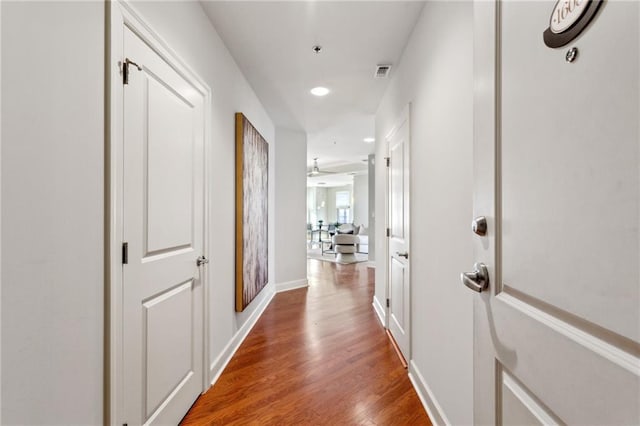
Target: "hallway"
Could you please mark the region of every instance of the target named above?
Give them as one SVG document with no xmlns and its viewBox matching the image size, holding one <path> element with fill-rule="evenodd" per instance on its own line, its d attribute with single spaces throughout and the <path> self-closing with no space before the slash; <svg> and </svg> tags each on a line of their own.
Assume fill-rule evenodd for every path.
<svg viewBox="0 0 640 426">
<path fill-rule="evenodd" d="M 372 307 L 374 270 L 366 267 L 364 263 L 348 265 L 308 260 L 309 287 L 277 294 L 214 386 L 196 402 L 183 421 L 182 425 L 231 424 L 290 425 L 294 424 L 333 425 L 431 425 L 428 418 Z"/>
</svg>

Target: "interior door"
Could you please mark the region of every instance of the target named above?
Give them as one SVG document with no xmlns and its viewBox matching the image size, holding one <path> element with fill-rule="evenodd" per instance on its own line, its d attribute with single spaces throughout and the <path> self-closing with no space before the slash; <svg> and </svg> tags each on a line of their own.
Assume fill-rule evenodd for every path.
<svg viewBox="0 0 640 426">
<path fill-rule="evenodd" d="M 123 266 L 124 382 L 124 419 L 127 424 L 177 424 L 203 390 L 203 299 L 202 268 L 197 265 L 197 258 L 203 254 L 203 167 L 204 115 L 202 95 L 169 64 L 133 32 L 126 27 L 124 37 L 124 55 L 132 62 L 128 66 L 128 83 L 124 87 L 124 232 L 123 239 L 128 245 L 128 259 Z"/>
<path fill-rule="evenodd" d="M 410 288 L 409 233 L 409 115 L 407 110 L 403 115 L 399 122 L 387 139 L 389 150 L 388 170 L 389 176 L 389 216 L 388 261 L 389 287 L 388 291 L 389 299 L 389 330 L 406 360 L 410 360 Z"/>
<path fill-rule="evenodd" d="M 639 2 L 605 2 L 595 18 L 579 38 L 559 50 L 544 46 L 542 34 L 549 24 L 555 1 L 510 2 L 478 1 L 475 6 L 475 44 L 474 215 L 487 217 L 487 234 L 475 236 L 476 260 L 488 266 L 488 288 L 475 296 L 474 407 L 476 424 L 640 424 L 639 156 Z M 476 273 L 466 275 L 468 285 L 484 284 L 481 266 Z M 566 53 L 575 46 L 579 53 L 572 63 Z"/>
</svg>

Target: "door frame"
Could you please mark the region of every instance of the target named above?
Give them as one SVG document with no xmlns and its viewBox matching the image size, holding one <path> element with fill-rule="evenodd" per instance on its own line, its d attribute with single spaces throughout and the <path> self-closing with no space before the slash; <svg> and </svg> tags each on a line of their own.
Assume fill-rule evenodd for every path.
<svg viewBox="0 0 640 426">
<path fill-rule="evenodd" d="M 500 159 L 497 155 L 500 145 L 500 96 L 498 52 L 500 48 L 500 41 L 497 26 L 500 10 L 498 1 L 490 0 L 481 2 L 474 2 L 473 17 L 474 23 L 473 36 L 478 42 L 474 44 L 474 72 L 473 177 L 474 181 L 473 196 L 473 217 L 485 216 L 487 220 L 487 235 L 481 238 L 474 238 L 474 261 L 487 264 L 491 281 L 489 288 L 474 297 L 473 372 L 473 412 L 474 424 L 491 424 L 497 422 L 496 413 L 491 411 L 486 418 L 479 407 L 494 407 L 497 389 L 487 392 L 483 384 L 490 382 L 497 375 L 495 362 L 489 362 L 482 357 L 489 351 L 481 349 L 491 341 L 491 331 L 487 329 L 482 318 L 486 318 L 492 296 L 498 295 L 502 283 L 501 268 L 501 213 L 499 193 L 501 185 L 500 176 Z M 481 364 L 486 368 L 477 368 Z"/>
<path fill-rule="evenodd" d="M 391 291 L 390 287 L 391 283 L 390 276 L 391 272 L 389 259 L 390 257 L 390 238 L 389 234 L 390 226 L 390 191 L 391 193 L 390 167 L 385 164 L 385 262 L 385 301 L 390 299 Z M 411 158 L 410 154 L 411 136 L 411 104 L 409 101 L 395 121 L 393 126 L 389 132 L 385 135 L 385 150 L 386 154 L 385 161 L 390 160 L 390 141 L 401 127 L 406 123 L 407 129 L 407 141 L 406 149 L 410 151 L 408 153 L 409 161 Z M 408 201 L 409 209 L 406 213 L 408 218 L 408 224 L 405 224 L 406 231 L 406 247 L 411 257 L 411 250 L 410 239 L 411 231 L 411 203 L 410 199 L 411 179 L 411 160 L 407 165 L 409 172 L 408 177 L 404 191 Z M 410 303 L 408 307 L 409 311 L 409 322 L 406 328 L 409 335 L 409 345 L 405 360 L 408 364 L 411 358 L 412 339 L 411 334 L 412 328 L 411 324 L 412 312 L 411 308 L 412 302 L 411 293 L 412 283 L 410 262 L 408 268 L 409 289 L 410 293 L 409 297 Z M 390 330 L 390 308 L 389 304 L 385 303 L 385 329 Z"/>
<path fill-rule="evenodd" d="M 204 98 L 204 112 L 203 217 L 203 255 L 209 254 L 209 211 L 210 207 L 209 190 L 211 143 L 211 106 L 212 92 L 210 88 L 141 16 L 126 0 L 106 1 L 106 22 L 105 89 L 106 93 L 105 120 L 105 255 L 105 313 L 104 362 L 104 424 L 119 425 L 123 411 L 123 318 L 122 298 L 123 294 L 122 246 L 123 224 L 123 178 L 124 174 L 123 151 L 123 88 L 121 72 L 121 65 L 124 58 L 123 44 L 125 27 L 130 29 L 142 39 L 180 75 L 197 89 Z M 202 393 L 210 386 L 209 365 L 209 273 L 206 267 L 201 276 L 203 288 L 203 362 Z"/>
</svg>

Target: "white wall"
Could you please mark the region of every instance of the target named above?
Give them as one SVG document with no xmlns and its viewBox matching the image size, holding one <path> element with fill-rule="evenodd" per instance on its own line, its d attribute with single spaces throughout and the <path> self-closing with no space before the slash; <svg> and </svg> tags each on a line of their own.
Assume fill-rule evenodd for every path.
<svg viewBox="0 0 640 426">
<path fill-rule="evenodd" d="M 363 225 L 367 228 L 369 221 L 369 214 L 368 216 L 369 208 L 369 178 L 367 174 L 354 176 L 353 191 L 353 223 L 357 225 Z"/>
<path fill-rule="evenodd" d="M 323 220 L 324 224 L 328 224 L 327 208 L 327 188 L 323 187 L 315 187 L 315 195 L 316 209 L 317 220 Z M 317 223 L 314 223 L 313 226 L 317 226 Z"/>
<path fill-rule="evenodd" d="M 306 133 L 276 128 L 276 160 L 274 166 L 276 171 L 275 208 L 275 263 L 276 267 L 275 276 L 277 290 L 307 285 L 306 238 L 306 213 L 305 209 L 307 192 L 306 183 L 306 166 L 307 144 Z"/>
<path fill-rule="evenodd" d="M 211 178 L 209 195 L 212 203 L 210 211 L 210 262 L 209 271 L 210 299 L 210 359 L 212 374 L 217 375 L 230 351 L 230 346 L 237 342 L 239 332 L 247 331 L 241 327 L 255 316 L 256 311 L 275 291 L 275 189 L 277 185 L 275 176 L 276 152 L 275 128 L 271 120 L 210 22 L 198 2 L 158 2 L 134 1 L 133 6 L 179 55 L 212 89 L 212 155 L 210 159 Z M 234 112 L 242 112 L 269 143 L 269 262 L 269 283 L 244 312 L 236 313 L 234 309 L 235 290 L 235 189 L 234 185 L 235 167 L 235 137 Z M 299 208 L 304 215 L 304 194 Z M 304 244 L 304 232 L 301 238 Z"/>
<path fill-rule="evenodd" d="M 2 424 L 101 424 L 103 417 L 103 391 L 104 215 L 104 4 L 99 2 L 38 3 L 20 2 L 2 2 L 2 150 L 1 154 L 2 182 L 2 316 L 1 320 L 2 358 Z"/>
<path fill-rule="evenodd" d="M 315 187 L 307 187 L 306 192 L 306 204 L 307 212 L 306 219 L 308 224 L 312 224 L 316 222 L 316 202 L 315 204 L 316 194 Z"/>
<path fill-rule="evenodd" d="M 2 424 L 101 424 L 103 419 L 104 285 L 104 106 L 105 4 L 101 2 L 2 2 L 2 189 L 1 193 L 2 217 L 2 420 Z M 210 197 L 213 205 L 210 218 L 210 360 L 215 375 L 243 332 L 275 290 L 275 166 L 269 168 L 269 284 L 243 314 L 234 312 L 234 214 L 234 112 L 243 112 L 268 142 L 271 165 L 276 165 L 275 127 L 197 2 L 138 2 L 132 5 L 212 90 L 212 139 Z"/>
<path fill-rule="evenodd" d="M 459 283 L 459 273 L 473 266 L 472 234 L 470 228 L 472 205 L 473 71 L 472 67 L 473 49 L 472 35 L 473 23 L 471 2 L 427 2 L 398 66 L 394 68 L 392 80 L 376 115 L 376 158 L 381 159 L 386 156 L 385 137 L 407 104 L 411 101 L 411 242 L 412 326 L 410 371 L 424 397 L 429 391 L 433 407 L 441 407 L 432 420 L 456 424 L 472 424 L 473 295 Z M 377 240 L 376 297 L 380 301 L 385 300 L 386 264 L 383 237 Z M 385 165 L 383 161 L 376 161 L 376 217 L 385 218 Z M 384 221 L 377 220 L 376 235 L 384 235 Z"/>
<path fill-rule="evenodd" d="M 1 243 L 2 239 L 2 199 L 1 194 L 2 180 L 1 153 L 0 155 L 0 319 L 2 316 L 1 302 L 2 298 L 1 294 L 2 292 L 2 253 L 1 249 L 2 245 Z M 0 154 L 2 150 L 2 113 L 1 115 L 2 107 L 2 55 L 0 54 Z M 1 367 L 2 363 L 2 339 L 0 338 L 0 390 L 2 387 L 2 371 Z M 0 424 L 2 421 L 2 401 L 1 390 L 0 393 Z M 0 2 L 0 27 L 1 29 L 2 15 L 2 2 Z M 0 47 L 2 45 L 2 30 L 0 32 Z M 0 335 L 1 337 L 1 319 L 0 321 Z M 3 50 L 0 48 L 0 52 Z"/>
</svg>

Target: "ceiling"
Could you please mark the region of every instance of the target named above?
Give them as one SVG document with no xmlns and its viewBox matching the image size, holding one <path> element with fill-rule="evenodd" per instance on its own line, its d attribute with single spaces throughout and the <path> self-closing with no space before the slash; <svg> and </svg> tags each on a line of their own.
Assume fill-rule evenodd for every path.
<svg viewBox="0 0 640 426">
<path fill-rule="evenodd" d="M 202 1 L 203 8 L 276 126 L 307 132 L 308 167 L 312 166 L 313 158 L 318 158 L 320 169 L 331 170 L 350 164 L 362 168 L 364 159 L 374 150 L 374 143 L 364 143 L 363 138 L 374 136 L 374 115 L 389 80 L 373 78 L 377 64 L 396 64 L 405 46 L 423 6 L 423 2 L 411 1 Z M 332 91 L 322 98 L 310 94 L 310 89 L 317 86 L 327 87 Z M 319 55 L 312 50 L 315 45 L 323 46 Z"/>
</svg>

